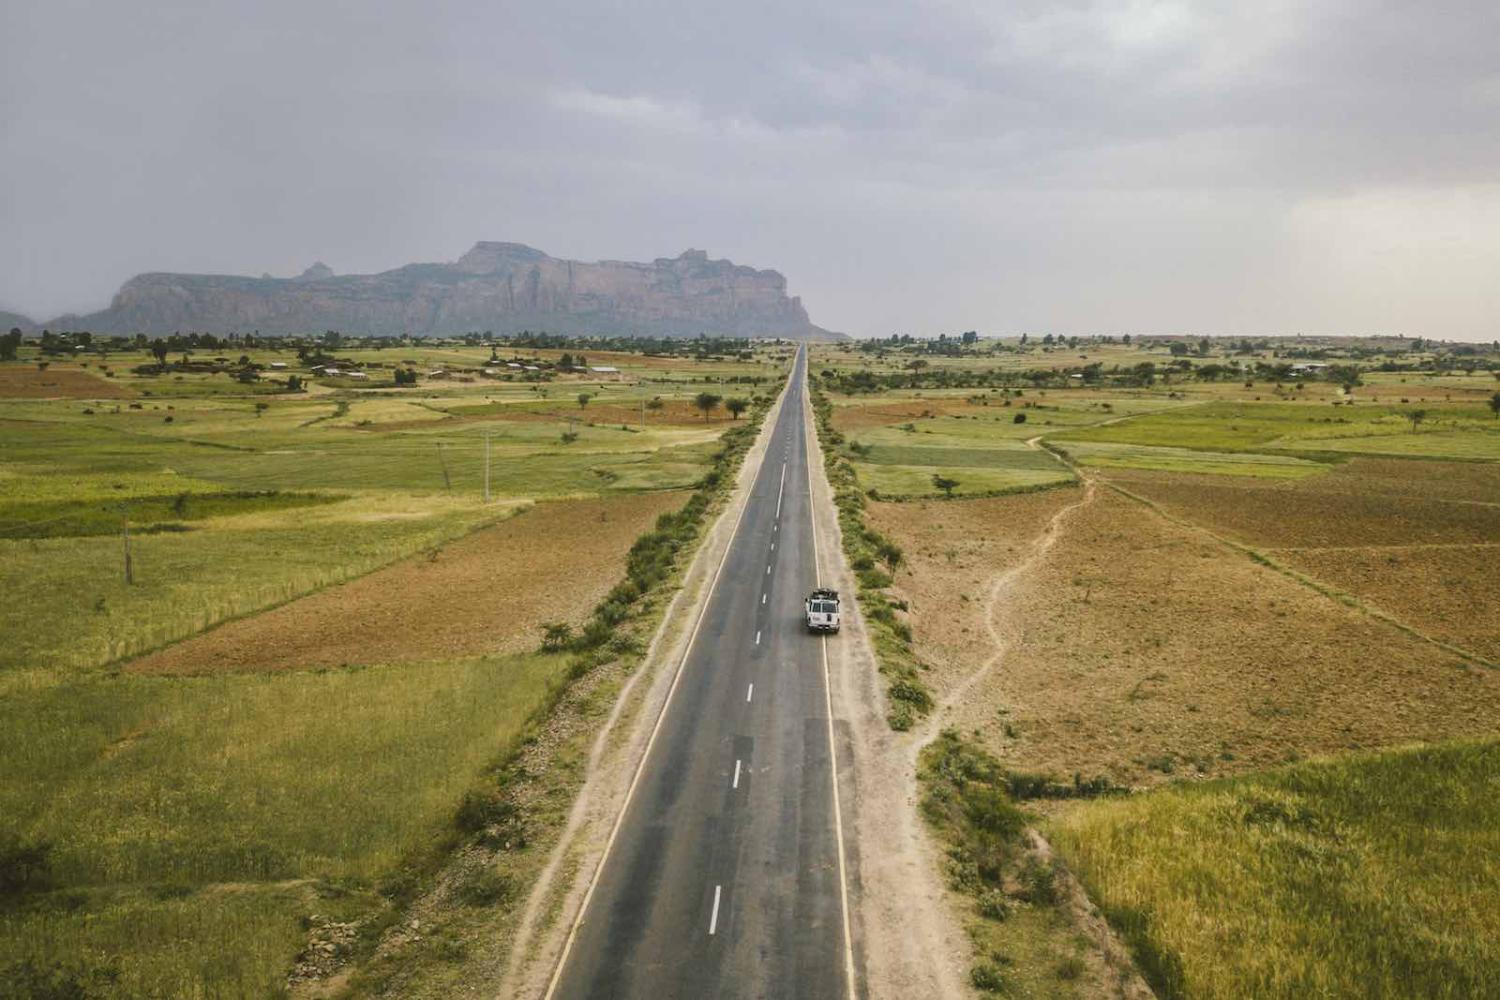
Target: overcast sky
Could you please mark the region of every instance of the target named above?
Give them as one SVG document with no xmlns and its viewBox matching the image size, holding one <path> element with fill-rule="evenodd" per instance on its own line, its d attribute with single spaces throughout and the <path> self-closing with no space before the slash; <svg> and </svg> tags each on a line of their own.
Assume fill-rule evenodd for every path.
<svg viewBox="0 0 1500 1000">
<path fill-rule="evenodd" d="M 0 305 L 38 317 L 104 306 L 122 281 L 145 269 L 292 275 L 319 258 L 342 274 L 459 257 L 477 239 L 523 241 L 560 257 L 650 259 L 692 248 L 784 273 L 818 324 L 856 334 L 984 332 L 1400 333 L 1473 340 L 1500 337 L 1500 5 L 1335 0 L 1319 3 L 1022 2 L 1000 3 L 762 0 L 753 3 L 571 2 L 98 2 L 2 0 L 0 21 Z"/>
</svg>

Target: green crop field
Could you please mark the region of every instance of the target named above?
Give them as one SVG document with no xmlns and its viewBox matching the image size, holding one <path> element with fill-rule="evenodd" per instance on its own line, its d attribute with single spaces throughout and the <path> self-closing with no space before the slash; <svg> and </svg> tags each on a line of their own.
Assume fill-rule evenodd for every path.
<svg viewBox="0 0 1500 1000">
<path fill-rule="evenodd" d="M 1053 823 L 1055 839 L 1112 922 L 1123 930 L 1162 998 L 1405 997 L 1466 998 L 1488 995 L 1500 978 L 1500 910 L 1494 906 L 1495 885 L 1500 885 L 1500 781 L 1500 742 L 1489 740 L 1312 762 L 1258 776 L 1174 787 L 1130 799 L 1080 805 Z"/>
<path fill-rule="evenodd" d="M 520 656 L 324 672 L 172 678 L 103 677 L 8 694 L 0 703 L 0 753 L 8 767 L 0 798 L 7 834 L 50 844 L 49 892 L 32 906 L 0 911 L 0 968 L 21 962 L 118 974 L 121 995 L 267 996 L 277 993 L 300 934 L 297 918 L 322 894 L 335 897 L 327 906 L 357 907 L 398 864 L 430 846 L 476 772 L 501 752 L 564 674 L 562 656 Z M 204 948 L 184 948 L 178 936 L 183 926 Z"/>
<path fill-rule="evenodd" d="M 248 351 L 254 363 L 287 365 L 247 385 L 223 372 L 137 373 L 145 352 L 2 366 L 0 408 L 0 658 L 0 995 L 257 998 L 284 994 L 293 959 L 306 942 L 308 914 L 363 921 L 375 937 L 391 881 L 453 841 L 456 804 L 482 771 L 504 757 L 569 676 L 564 653 L 442 658 L 314 671 L 147 676 L 122 669 L 132 657 L 426 551 L 523 510 L 534 501 L 690 488 L 711 468 L 730 415 L 693 409 L 694 394 L 707 390 L 726 399 L 774 391 L 790 355 L 760 348 L 748 359 L 599 354 L 589 363 L 619 367 L 618 376 L 560 375 L 529 383 L 473 375 L 491 354 L 487 345 L 337 349 L 340 359 L 468 373 L 396 390 L 315 378 L 291 352 Z M 286 393 L 286 374 L 301 374 L 305 391 Z M 557 359 L 559 351 L 526 351 L 527 359 Z M 586 614 L 584 607 L 558 609 L 559 619 Z"/>
</svg>

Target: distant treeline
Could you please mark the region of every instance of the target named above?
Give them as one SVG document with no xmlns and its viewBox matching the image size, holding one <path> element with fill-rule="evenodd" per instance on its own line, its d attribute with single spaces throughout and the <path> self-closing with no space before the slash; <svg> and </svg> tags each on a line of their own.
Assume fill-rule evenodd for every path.
<svg viewBox="0 0 1500 1000">
<path fill-rule="evenodd" d="M 748 356 L 752 344 L 750 339 L 702 335 L 692 338 L 644 337 L 573 337 L 527 330 L 515 335 L 497 336 L 491 333 L 472 333 L 451 337 L 359 337 L 332 330 L 317 334 L 293 336 L 234 333 L 222 336 L 203 332 L 175 333 L 162 337 L 150 337 L 144 334 L 97 336 L 88 331 L 53 332 L 45 329 L 35 340 L 43 354 L 56 355 L 111 351 L 148 351 L 161 346 L 172 352 L 199 350 L 245 350 L 306 351 L 312 349 L 380 349 L 417 346 L 492 346 L 509 349 L 554 349 L 607 351 L 679 357 Z M 24 338 L 18 328 L 0 339 L 0 344 L 11 357 Z"/>
<path fill-rule="evenodd" d="M 1488 370 L 1500 375 L 1500 361 L 1493 359 L 1444 358 L 1417 363 L 1384 362 L 1378 365 L 1329 364 L 1312 367 L 1283 360 L 1225 364 L 1217 362 L 1197 363 L 1185 357 L 1159 364 L 1151 361 L 1126 366 L 1114 365 L 1107 368 L 1100 362 L 1055 368 L 1018 369 L 934 367 L 922 360 L 910 362 L 904 371 L 879 373 L 866 370 L 838 371 L 826 368 L 818 374 L 823 387 L 844 394 L 874 393 L 889 390 L 978 389 L 1094 387 L 1136 388 L 1187 381 L 1233 381 L 1285 383 L 1329 382 L 1349 388 L 1361 385 L 1364 372 L 1436 372 Z"/>
</svg>

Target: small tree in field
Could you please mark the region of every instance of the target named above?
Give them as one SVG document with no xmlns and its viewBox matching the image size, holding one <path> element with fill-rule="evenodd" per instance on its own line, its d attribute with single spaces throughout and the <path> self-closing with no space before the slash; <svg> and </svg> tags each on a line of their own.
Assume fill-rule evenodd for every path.
<svg viewBox="0 0 1500 1000">
<path fill-rule="evenodd" d="M 1026 423 L 1027 415 L 1023 412 L 1017 412 L 1013 418 L 1013 423 L 1018 424 Z"/>
<path fill-rule="evenodd" d="M 1412 432 L 1416 433 L 1420 424 L 1427 418 L 1427 412 L 1423 409 L 1415 409 L 1407 412 L 1407 417 L 1410 421 L 1412 425 Z"/>
<path fill-rule="evenodd" d="M 664 408 L 664 403 L 661 397 L 657 396 L 645 402 L 646 408 L 651 411 L 659 411 Z"/>
<path fill-rule="evenodd" d="M 592 397 L 589 393 L 579 393 L 577 397 L 577 401 L 580 409 L 586 408 Z"/>
<path fill-rule="evenodd" d="M 954 490 L 960 485 L 959 481 L 945 477 L 939 474 L 934 474 L 932 478 L 933 485 L 944 493 L 947 498 L 952 498 Z"/>
<path fill-rule="evenodd" d="M 716 410 L 720 405 L 722 401 L 722 397 L 711 393 L 703 392 L 696 395 L 694 402 L 695 407 L 699 409 L 703 414 L 706 420 L 712 411 Z"/>
<path fill-rule="evenodd" d="M 572 638 L 573 630 L 571 624 L 565 623 L 549 623 L 543 625 L 543 634 L 542 649 L 550 651 L 558 651 L 567 647 Z"/>
<path fill-rule="evenodd" d="M 726 408 L 731 414 L 736 421 L 749 406 L 749 401 L 745 399 L 736 397 L 728 399 L 724 404 Z"/>
<path fill-rule="evenodd" d="M 1500 416 L 1500 391 L 1491 396 L 1487 403 L 1488 406 L 1498 419 Z"/>
</svg>

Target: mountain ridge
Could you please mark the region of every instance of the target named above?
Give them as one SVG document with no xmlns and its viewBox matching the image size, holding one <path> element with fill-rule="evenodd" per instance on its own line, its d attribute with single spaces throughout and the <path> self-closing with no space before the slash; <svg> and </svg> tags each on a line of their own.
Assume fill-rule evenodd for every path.
<svg viewBox="0 0 1500 1000">
<path fill-rule="evenodd" d="M 567 335 L 666 336 L 720 335 L 838 340 L 844 335 L 813 325 L 799 298 L 786 295 L 786 278 L 775 270 L 757 269 L 691 249 L 674 258 L 657 258 L 649 263 L 611 260 L 587 262 L 556 258 L 526 244 L 481 240 L 455 262 L 409 264 L 374 274 L 339 275 L 320 261 L 292 278 L 146 271 L 125 282 L 106 309 L 85 315 L 67 314 L 45 324 L 54 329 L 86 329 L 94 332 L 159 334 L 181 331 L 298 334 L 334 329 L 357 335 L 438 335 L 485 331 L 503 335 L 527 330 Z"/>
</svg>

